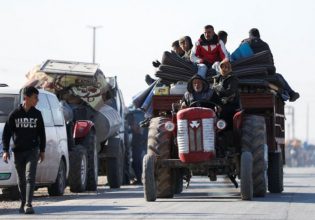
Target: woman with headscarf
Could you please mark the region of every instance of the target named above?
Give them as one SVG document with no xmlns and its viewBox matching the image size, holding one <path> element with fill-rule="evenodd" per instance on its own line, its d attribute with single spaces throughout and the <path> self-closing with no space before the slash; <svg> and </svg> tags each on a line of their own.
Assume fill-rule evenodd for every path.
<svg viewBox="0 0 315 220">
<path fill-rule="evenodd" d="M 220 104 L 221 104 L 222 110 L 220 114 L 220 118 L 223 118 L 227 123 L 227 129 L 232 128 L 233 128 L 233 117 L 236 112 L 240 107 L 239 95 L 238 88 L 238 79 L 232 74 L 232 70 L 231 65 L 227 58 L 220 62 L 220 74 L 213 77 L 214 78 L 213 89 L 217 96 L 218 96 Z"/>
</svg>

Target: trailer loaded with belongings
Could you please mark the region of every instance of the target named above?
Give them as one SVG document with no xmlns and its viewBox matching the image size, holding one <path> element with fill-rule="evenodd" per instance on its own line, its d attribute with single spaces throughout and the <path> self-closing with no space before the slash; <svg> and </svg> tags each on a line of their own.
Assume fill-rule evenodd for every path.
<svg viewBox="0 0 315 220">
<path fill-rule="evenodd" d="M 233 62 L 231 62 L 233 74 L 239 79 L 239 88 L 240 92 L 245 91 L 251 91 L 256 90 L 268 92 L 275 94 L 281 98 L 283 97 L 283 85 L 279 78 L 274 65 L 272 55 L 270 51 L 262 51 L 249 57 L 243 58 Z M 174 53 L 165 51 L 163 54 L 161 62 L 155 73 L 155 75 L 158 79 L 154 82 L 145 90 L 136 95 L 133 99 L 133 103 L 135 107 L 140 108 L 147 112 L 149 118 L 152 114 L 152 110 L 151 101 L 155 88 L 162 84 L 169 86 L 178 82 L 187 82 L 191 77 L 197 73 L 197 66 L 194 64 L 183 59 Z M 212 77 L 218 73 L 213 69 L 209 68 L 207 72 L 206 80 L 211 84 L 213 80 Z"/>
</svg>

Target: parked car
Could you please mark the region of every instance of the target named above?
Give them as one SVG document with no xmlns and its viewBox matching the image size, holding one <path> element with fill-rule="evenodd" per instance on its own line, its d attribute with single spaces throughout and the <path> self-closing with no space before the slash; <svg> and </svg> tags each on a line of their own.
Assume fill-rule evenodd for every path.
<svg viewBox="0 0 315 220">
<path fill-rule="evenodd" d="M 45 126 L 46 138 L 46 143 L 45 160 L 38 165 L 36 176 L 36 187 L 48 187 L 48 195 L 55 196 L 63 195 L 66 184 L 69 171 L 69 160 L 67 144 L 67 137 L 65 121 L 58 99 L 54 94 L 43 90 L 39 90 L 39 101 L 36 108 L 40 110 L 42 114 Z M 4 125 L 11 111 L 17 107 L 22 101 L 19 89 L 13 89 L 7 86 L 0 86 L 0 136 L 2 136 Z M 12 197 L 18 197 L 17 184 L 17 176 L 14 164 L 14 158 L 11 149 L 10 150 L 11 159 L 6 164 L 1 158 L 0 163 L 0 186 L 3 194 L 8 194 Z M 2 138 L 0 139 L 0 155 L 2 159 L 3 149 Z"/>
</svg>

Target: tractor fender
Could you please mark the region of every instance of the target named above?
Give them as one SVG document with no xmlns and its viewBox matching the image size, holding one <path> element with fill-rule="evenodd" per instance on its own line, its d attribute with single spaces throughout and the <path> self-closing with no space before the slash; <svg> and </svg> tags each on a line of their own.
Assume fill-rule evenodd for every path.
<svg viewBox="0 0 315 220">
<path fill-rule="evenodd" d="M 94 128 L 94 123 L 92 121 L 86 120 L 80 120 L 76 121 L 74 126 L 73 133 L 73 137 L 74 139 L 79 138 L 83 138 L 88 135 L 88 134 L 93 126 Z"/>
<path fill-rule="evenodd" d="M 243 110 L 236 112 L 233 117 L 233 124 L 234 130 L 240 130 L 242 125 L 242 123 L 244 112 Z"/>
</svg>

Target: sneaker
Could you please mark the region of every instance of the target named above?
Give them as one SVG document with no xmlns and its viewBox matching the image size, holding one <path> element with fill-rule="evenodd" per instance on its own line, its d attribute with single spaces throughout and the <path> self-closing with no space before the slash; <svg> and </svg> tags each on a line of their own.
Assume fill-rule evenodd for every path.
<svg viewBox="0 0 315 220">
<path fill-rule="evenodd" d="M 142 185 L 142 182 L 138 180 L 132 180 L 131 183 L 131 185 Z"/>
<path fill-rule="evenodd" d="M 299 93 L 295 92 L 294 92 L 290 94 L 290 98 L 289 101 L 292 102 L 296 101 L 300 96 Z"/>
<path fill-rule="evenodd" d="M 34 214 L 35 213 L 33 207 L 31 205 L 27 205 L 25 210 L 25 214 Z"/>
<path fill-rule="evenodd" d="M 24 207 L 25 205 L 26 204 L 22 202 L 20 206 L 19 211 L 20 214 L 24 214 L 25 212 Z"/>
</svg>

